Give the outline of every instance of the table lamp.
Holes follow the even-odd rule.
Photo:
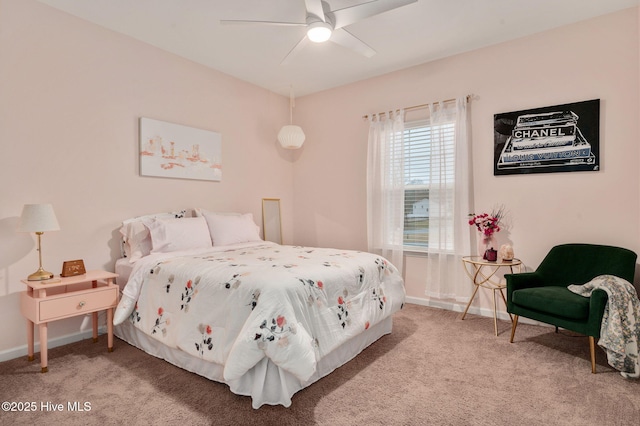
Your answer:
[[[42,266],[41,235],[46,231],[56,231],[60,229],[58,222],[51,204],[25,204],[22,211],[18,228],[18,232],[34,232],[37,236],[37,250],[39,254],[39,269],[34,273],[28,276],[28,281],[36,281],[47,280],[53,278],[54,274],[44,270]]]

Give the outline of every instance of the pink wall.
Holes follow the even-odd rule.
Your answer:
[[[624,246],[640,253],[639,227],[640,223],[638,117],[639,108],[638,11],[634,8],[603,17],[403,70],[298,99],[297,119],[307,134],[308,142],[294,166],[296,180],[294,185],[295,215],[294,223],[295,239],[299,244],[366,249],[366,151],[368,124],[360,118],[366,114],[472,94],[471,113],[473,169],[475,206],[478,211],[490,210],[494,204],[505,203],[513,222],[511,232],[498,234],[499,241],[511,240],[517,256],[530,268],[535,268],[552,245],[565,242],[589,242]],[[601,171],[493,177],[493,114],[601,98]],[[409,296],[424,299],[424,263],[420,257],[407,258],[405,276]],[[488,293],[479,306],[490,306]]]
[[[477,95],[471,104],[476,208],[482,210],[503,202],[511,212],[514,226],[509,234],[518,256],[534,269],[552,244],[569,240],[621,245],[640,252],[640,196],[638,132],[639,66],[638,10],[634,9],[397,72],[297,99],[296,118],[308,137],[302,150],[291,152],[278,148],[275,134],[288,120],[288,99],[59,12],[33,0],[0,0],[0,179],[0,325],[0,360],[26,353],[24,322],[18,308],[19,281],[38,266],[33,236],[14,233],[23,203],[53,202],[62,230],[44,235],[44,264],[56,273],[64,260],[83,258],[88,269],[111,268],[118,253],[116,237],[120,221],[131,216],[186,207],[202,206],[213,210],[251,212],[259,219],[261,197],[282,198],[284,243],[366,249],[366,144],[368,127],[361,115],[469,94]],[[601,145],[602,168],[601,172],[497,177],[492,176],[492,119],[494,113],[592,99],[602,99]],[[137,153],[137,121],[143,116],[216,131],[222,133],[224,176],[220,183],[139,177]],[[409,294],[416,300],[424,295],[421,258],[408,258],[405,274]],[[79,331],[80,319],[52,323],[49,334],[54,340]]]
[[[34,236],[14,232],[24,203],[51,202],[61,225],[61,231],[44,234],[43,240],[43,260],[46,269],[59,274],[63,260],[83,259],[87,269],[112,268],[119,251],[116,236],[121,220],[138,215],[200,206],[216,211],[251,212],[261,225],[261,197],[282,198],[284,241],[292,243],[293,189],[293,153],[279,148],[276,138],[279,128],[288,121],[288,99],[265,90],[60,12],[33,0],[0,0],[0,189],[0,325],[0,352],[26,345],[25,322],[19,312],[18,294],[25,287],[19,281],[37,268],[37,254],[34,248]],[[138,119],[142,116],[219,132],[222,136],[223,181],[215,182],[140,177],[138,169]],[[52,323],[49,334],[52,339],[79,331],[80,319]]]

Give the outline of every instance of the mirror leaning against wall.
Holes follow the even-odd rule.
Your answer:
[[[270,241],[278,244],[282,244],[281,216],[280,213],[280,199],[272,198],[263,198],[262,201],[263,229],[263,239],[266,241]]]

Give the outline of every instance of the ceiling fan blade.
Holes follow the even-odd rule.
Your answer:
[[[325,22],[325,12],[323,8],[322,1],[320,0],[305,0],[305,4],[307,13],[308,16],[310,14],[315,16]]]
[[[365,43],[349,32],[343,28],[334,31],[331,36],[330,40],[357,53],[366,57],[370,58],[376,54],[376,51]]]
[[[309,42],[309,38],[305,35],[291,50],[285,57],[281,62],[280,65],[285,65],[289,63],[297,54],[297,53],[305,47]]]
[[[388,0],[384,1],[372,1],[349,7],[329,12],[328,15],[332,16],[335,24],[335,29],[341,28],[369,17],[374,16],[413,3],[417,2],[417,0]]]
[[[264,21],[248,20],[219,20],[220,24],[225,25],[237,25],[235,24],[246,25],[261,24],[265,25],[288,26],[307,26],[306,21],[305,23],[293,22]]]

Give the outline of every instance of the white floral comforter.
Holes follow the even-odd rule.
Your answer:
[[[584,285],[569,285],[568,290],[589,298],[594,289],[602,289],[608,294],[608,298],[601,324],[600,337],[598,344],[606,351],[609,364],[616,369],[626,378],[640,378],[639,352],[640,336],[640,302],[635,289],[631,283],[619,277],[611,275],[600,275]]]
[[[382,257],[368,253],[341,250],[277,245],[263,242],[256,244],[227,250],[213,249],[197,253],[156,256],[152,255],[138,262],[123,292],[124,296],[116,312],[114,324],[128,319],[138,329],[169,346],[224,366],[224,377],[227,381],[239,378],[263,358],[268,357],[277,365],[304,381],[314,373],[317,361],[341,344],[400,309],[405,297],[403,281],[397,269]]]

